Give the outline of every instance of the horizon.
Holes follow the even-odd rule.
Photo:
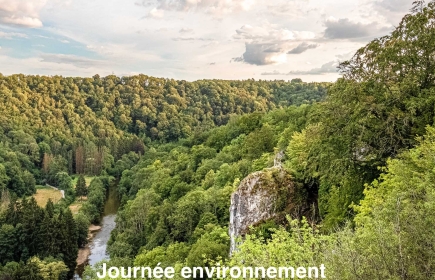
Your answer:
[[[402,0],[363,0],[350,3],[342,3],[336,0],[321,1],[315,0],[273,1],[255,0],[130,0],[126,2],[97,0],[92,2],[81,0],[0,0],[0,73],[6,76],[16,74],[73,77],[91,77],[98,73],[102,76],[114,75],[119,77],[143,74],[150,76],[189,81],[206,80],[276,80],[289,81],[299,77],[305,82],[332,82],[340,77],[337,68],[338,63],[348,59],[361,47],[374,38],[389,34],[411,7],[412,1]]]

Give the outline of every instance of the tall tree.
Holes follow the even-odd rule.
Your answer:
[[[82,198],[82,197],[87,195],[87,188],[85,179],[83,175],[81,174],[78,179],[77,182],[75,192],[76,190],[76,195],[80,197],[81,200]]]

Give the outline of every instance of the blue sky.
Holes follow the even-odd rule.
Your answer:
[[[120,76],[141,73],[154,76],[191,80],[208,78],[229,79],[282,79],[287,80],[299,77],[306,81],[334,81],[339,75],[335,69],[339,62],[350,58],[355,51],[372,39],[389,33],[411,7],[413,1],[403,0],[361,0],[349,1],[327,0],[20,0],[0,0],[0,73],[7,75],[17,73],[47,75],[84,76],[116,74]]]

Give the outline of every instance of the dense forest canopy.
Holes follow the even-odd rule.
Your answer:
[[[97,75],[92,78],[75,78],[14,75],[0,78],[0,127],[1,131],[0,172],[4,169],[6,173],[1,182],[19,196],[33,193],[34,179],[38,182],[45,179],[49,184],[57,185],[55,175],[61,171],[71,174],[82,173],[98,175],[103,171],[121,175],[110,168],[119,168],[117,161],[130,152],[144,154],[144,145],[153,141],[166,142],[188,137],[205,130],[227,123],[231,116],[257,112],[264,112],[294,104],[297,105],[322,100],[325,96],[327,84],[277,81],[273,82],[248,80],[244,81],[206,81],[188,82],[154,78],[143,75],[128,77],[109,76],[101,78]]]
[[[27,266],[38,271],[38,267],[59,263],[59,277],[71,277],[74,270],[77,247],[85,246],[87,235],[87,224],[99,222],[106,191],[109,186],[139,162],[165,158],[152,147],[162,147],[166,150],[182,139],[190,139],[183,146],[196,152],[192,167],[196,170],[207,153],[215,154],[241,133],[249,133],[261,127],[260,121],[264,113],[272,110],[294,105],[310,104],[325,99],[327,83],[304,83],[298,79],[290,82],[278,81],[232,81],[206,80],[191,82],[154,78],[143,75],[128,77],[109,77],[75,78],[18,75],[0,76],[0,190],[1,196],[0,235],[3,241],[0,245],[0,265],[5,265],[4,274],[16,279]],[[66,198],[59,203],[41,208],[35,201],[24,198],[33,194],[44,185],[60,189],[66,192]],[[191,189],[188,183],[171,186],[175,179],[167,177],[165,195],[172,193],[173,199],[178,199]],[[261,154],[262,149],[273,150],[275,139],[266,139],[260,148],[253,134],[245,141],[250,141],[255,157]],[[119,192],[126,200],[135,196],[139,186],[130,187],[124,178]],[[68,205],[78,201],[81,207],[73,222],[62,217],[70,217]],[[48,228],[63,228],[65,224],[71,224],[71,231],[47,233]],[[209,137],[210,130],[228,123],[234,131],[213,130],[214,137]],[[196,145],[208,137],[213,148]],[[87,186],[83,175],[98,176]],[[271,128],[267,127],[263,131],[267,138],[273,137]],[[57,243],[37,245],[47,239],[57,239]],[[184,181],[193,179],[187,170]],[[203,167],[202,172],[210,171]],[[239,127],[243,123],[247,127]]]

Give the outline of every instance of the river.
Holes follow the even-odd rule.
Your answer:
[[[106,251],[111,232],[115,227],[116,214],[120,204],[117,191],[117,184],[115,183],[110,186],[106,199],[102,216],[102,220],[100,225],[102,229],[97,232],[88,245],[90,250],[90,254],[88,258],[87,265],[93,265],[105,259],[109,259],[109,256]],[[74,279],[81,279],[82,274],[86,266],[80,266],[82,267],[77,267],[76,272]]]

